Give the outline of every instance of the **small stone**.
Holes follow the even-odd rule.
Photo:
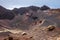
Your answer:
[[[32,38],[33,38],[33,36],[29,37]]]
[[[42,23],[42,21],[39,21],[39,23]]]
[[[27,35],[27,33],[25,32],[23,32],[22,35]]]
[[[51,25],[50,24],[47,28],[48,31],[53,31],[55,28],[55,26]]]

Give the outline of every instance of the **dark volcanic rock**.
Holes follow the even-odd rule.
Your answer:
[[[22,15],[30,10],[27,9],[29,8],[22,7],[18,9],[18,13]]]
[[[11,12],[7,12],[0,14],[0,19],[9,19],[10,20],[14,18],[14,14]]]
[[[18,9],[19,8],[14,8],[12,11],[16,14],[21,14],[22,15],[28,12],[28,14],[30,10],[31,11],[37,12],[35,11],[40,10],[40,7],[34,6],[31,6],[27,7],[22,7]]]
[[[0,19],[9,19],[9,20],[13,19],[15,15],[9,10],[4,8],[5,7],[0,6]]]
[[[42,10],[46,10],[51,9],[47,6],[45,5],[40,8]]]
[[[18,15],[18,8],[15,8],[11,11],[16,15]]]
[[[29,6],[28,9],[29,7],[32,11],[36,11],[40,9],[40,7],[34,6]]]

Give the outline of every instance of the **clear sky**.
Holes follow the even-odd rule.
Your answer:
[[[31,6],[32,5],[37,6],[41,6],[46,5],[52,8],[60,8],[60,0],[0,0],[0,5],[4,6],[3,7],[11,9],[17,7],[18,8],[24,6],[22,7],[27,6]]]

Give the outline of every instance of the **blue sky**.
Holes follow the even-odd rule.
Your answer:
[[[46,5],[52,8],[60,8],[60,0],[0,0],[0,5],[1,5],[6,8],[11,9],[16,7],[17,8],[21,7],[34,5],[35,6],[40,6],[38,7],[45,5]]]

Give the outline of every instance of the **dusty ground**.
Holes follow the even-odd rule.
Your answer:
[[[10,39],[8,38],[11,37],[14,39],[12,40],[60,40],[60,28],[57,28],[57,26],[54,30],[50,31],[46,30],[46,27],[35,27],[30,30],[21,32],[22,33],[14,34],[10,34],[10,36],[3,37],[2,38],[2,39],[0,37],[1,40],[3,39]]]

